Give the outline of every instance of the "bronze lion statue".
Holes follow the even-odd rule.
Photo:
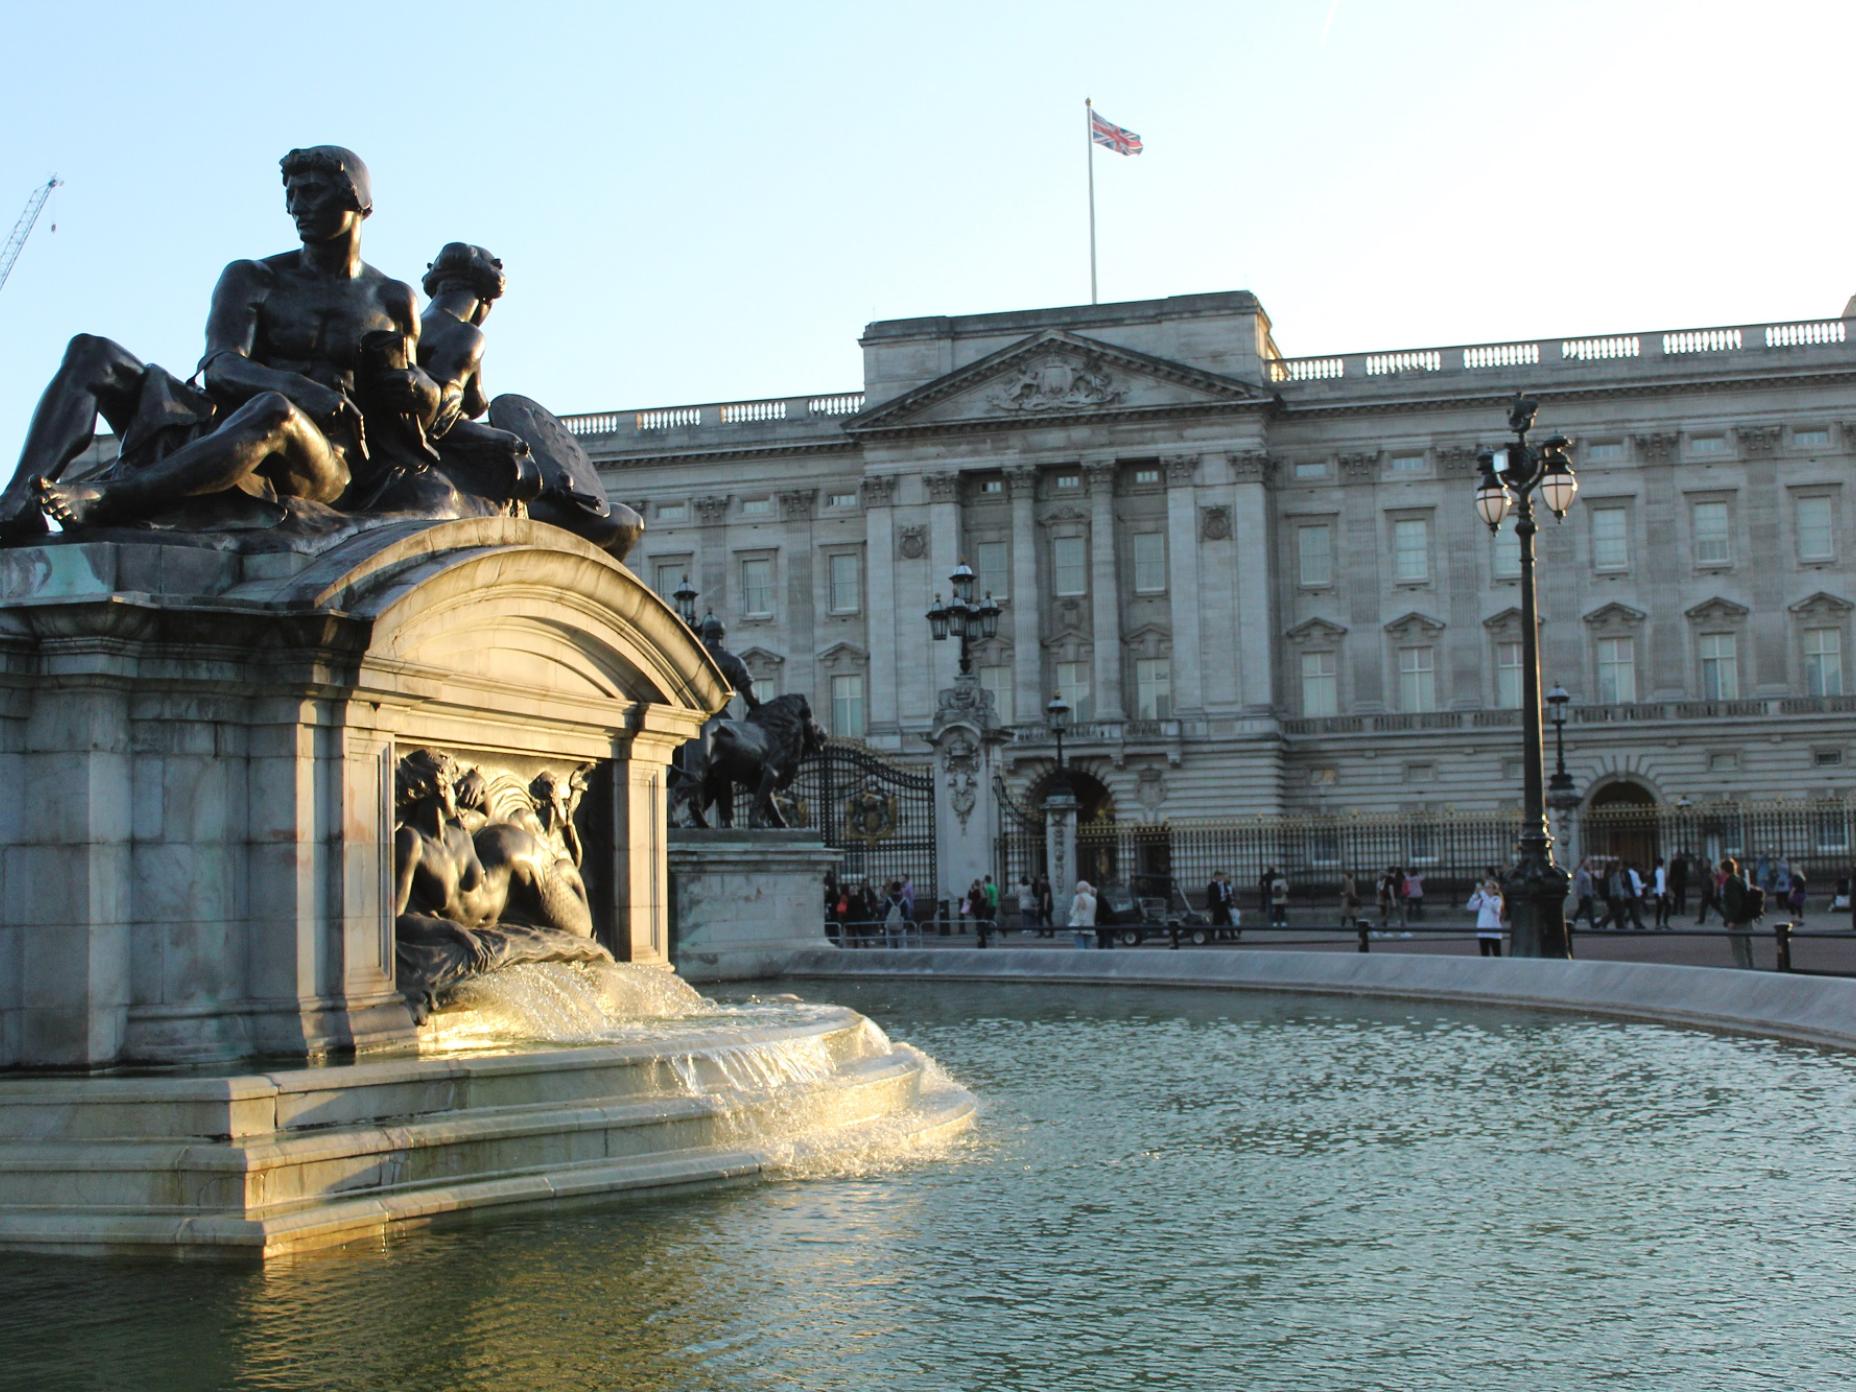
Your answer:
[[[745,719],[719,718],[707,722],[699,736],[683,747],[671,786],[671,824],[699,828],[710,826],[705,814],[713,807],[717,827],[733,827],[735,785],[751,789],[748,826],[758,828],[783,828],[790,825],[775,797],[791,785],[804,758],[823,750],[827,733],[814,719],[808,699],[800,694],[776,696],[753,709]]]

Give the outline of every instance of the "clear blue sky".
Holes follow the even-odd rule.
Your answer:
[[[1856,48],[1856,6],[1819,3],[1445,3],[1441,0],[1224,0],[1220,3],[649,4],[376,4],[123,4],[0,6],[0,229],[51,172],[66,180],[0,296],[0,449],[11,462],[33,402],[73,331],[95,331],[184,374],[197,360],[206,299],[223,263],[292,247],[275,161],[292,145],[346,143],[371,164],[376,202],[363,253],[385,271],[414,281],[443,241],[475,240],[506,260],[511,290],[489,323],[491,387],[534,395],[561,413],[859,387],[858,333],[872,319],[1072,304],[1088,300],[1083,99],[1145,138],[1146,154],[1096,159],[1103,300],[1242,288],[1258,293],[1290,355],[1835,316],[1856,286],[1848,60]]]

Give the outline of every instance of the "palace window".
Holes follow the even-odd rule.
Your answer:
[[[1140,658],[1136,663],[1137,718],[1155,720],[1170,718],[1172,711],[1170,669],[1170,658]]]
[[[1802,562],[1822,562],[1835,560],[1833,498],[1824,495],[1800,496],[1796,501],[1797,545],[1798,559]]]
[[[1159,468],[1154,466],[1141,466],[1134,469],[1133,474],[1133,482],[1137,485],[1154,485],[1161,483],[1161,472]]]
[[[1702,697],[1707,700],[1735,700],[1738,696],[1736,636],[1729,633],[1705,633],[1698,638]]]
[[[661,599],[674,604],[674,596],[690,569],[689,558],[672,559],[655,563],[653,587]]]
[[[1087,565],[1084,537],[1056,537],[1051,542],[1052,558],[1053,592],[1059,595],[1080,595],[1087,592]]]
[[[1628,510],[1621,507],[1596,507],[1591,512],[1593,569],[1603,572],[1625,571],[1629,567]]]
[[[983,595],[989,593],[997,600],[1009,597],[1010,587],[1009,554],[1008,543],[1001,541],[981,541],[975,547],[976,591]]]
[[[1335,716],[1338,712],[1337,655],[1330,651],[1304,652],[1300,657],[1302,701],[1302,715],[1312,718]]]
[[[1426,457],[1421,454],[1404,454],[1392,456],[1389,463],[1389,472],[1408,474],[1422,472],[1426,465]]]
[[[1435,649],[1430,645],[1403,646],[1398,650],[1400,705],[1401,711],[1409,713],[1424,713],[1436,710],[1436,694],[1434,665]]]
[[[855,553],[832,553],[828,559],[830,602],[830,612],[840,614],[859,612],[861,606],[861,590],[860,557]]]
[[[1394,578],[1399,583],[1426,583],[1429,579],[1430,524],[1426,518],[1407,518],[1394,521],[1393,531],[1394,557]]]
[[[1135,589],[1137,593],[1158,593],[1166,590],[1166,562],[1164,536],[1158,532],[1135,533],[1132,538]]]
[[[865,732],[866,726],[864,677],[859,673],[835,675],[831,678],[831,734],[839,736],[861,738]]]
[[[764,517],[771,516],[774,504],[772,497],[762,497],[742,500],[740,511],[743,517]]]
[[[1090,667],[1089,662],[1059,662],[1054,665],[1054,683],[1056,691],[1062,695],[1071,708],[1073,722],[1082,723],[1093,719]]]
[[[1521,558],[1519,534],[1511,527],[1497,531],[1491,539],[1492,553],[1492,574],[1497,579],[1518,578],[1521,573]]]
[[[1792,431],[1792,444],[1800,448],[1821,448],[1829,445],[1829,432],[1827,428],[1803,428]]]
[[[1518,641],[1505,641],[1496,643],[1496,706],[1505,709],[1517,709],[1521,706],[1522,670],[1522,643]]]
[[[1699,456],[1713,456],[1725,454],[1727,450],[1727,443],[1724,437],[1719,435],[1693,436],[1690,441],[1690,453]]]
[[[854,491],[845,493],[831,493],[827,495],[826,507],[833,509],[851,509],[857,506],[858,496]]]
[[[1693,504],[1692,516],[1695,549],[1694,557],[1696,565],[1711,566],[1726,566],[1732,563],[1733,557],[1728,504],[1724,501],[1704,501]]]
[[[1814,696],[1839,696],[1843,694],[1843,667],[1841,653],[1841,632],[1834,627],[1806,629],[1803,635],[1804,677],[1807,694]]]
[[[1293,467],[1293,477],[1298,481],[1316,480],[1326,478],[1329,472],[1327,461],[1304,461],[1295,463]]]
[[[1004,491],[1004,479],[999,477],[989,477],[981,480],[979,484],[979,491],[982,495],[991,496],[1003,495]]]
[[[667,523],[680,522],[686,520],[688,513],[687,503],[682,502],[659,502],[656,506],[656,514],[658,521]]]
[[[773,613],[773,561],[768,558],[748,558],[741,562],[742,613],[747,617],[771,617]]]
[[[1332,530],[1328,523],[1302,525],[1296,530],[1297,548],[1298,579],[1300,586],[1307,588],[1323,588],[1332,584]]]
[[[1625,454],[1625,447],[1621,441],[1605,441],[1587,444],[1581,452],[1585,462],[1592,463],[1615,462],[1622,460]]]
[[[1634,639],[1628,637],[1600,639],[1597,644],[1597,686],[1599,702],[1604,704],[1631,703],[1636,702]]]
[[[996,718],[1004,725],[1014,724],[1013,680],[1011,667],[1001,664],[979,666],[978,673],[981,688],[992,695]]]

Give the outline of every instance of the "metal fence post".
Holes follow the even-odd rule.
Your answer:
[[[1789,920],[1780,920],[1774,924],[1774,931],[1776,950],[1776,970],[1788,973],[1793,970],[1791,950],[1792,946],[1791,934],[1794,925]]]

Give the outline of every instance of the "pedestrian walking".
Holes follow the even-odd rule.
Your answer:
[[[1660,931],[1669,929],[1672,905],[1667,868],[1662,857],[1658,855],[1653,862],[1651,892],[1654,898],[1654,927]]]
[[[1076,882],[1074,897],[1068,913],[1068,921],[1074,935],[1075,946],[1081,949],[1089,948],[1089,937],[1095,928],[1097,909],[1097,900],[1092,886],[1085,879]]]
[[[1722,913],[1735,965],[1749,970],[1754,966],[1751,938],[1752,924],[1759,917],[1763,902],[1763,891],[1748,885],[1734,859],[1726,856],[1721,863],[1725,877],[1722,887]]]
[[[1016,899],[1021,932],[1031,933],[1037,930],[1037,896],[1033,885],[1029,877],[1021,876],[1016,893]]]
[[[1343,928],[1351,929],[1355,927],[1360,915],[1360,900],[1355,877],[1351,872],[1343,872],[1340,884],[1340,919]]]
[[[1670,862],[1670,888],[1673,901],[1672,907],[1675,914],[1686,916],[1688,909],[1687,894],[1691,869],[1691,858],[1686,851],[1678,851]]]
[[[1476,935],[1480,957],[1501,957],[1504,908],[1502,894],[1496,881],[1489,879],[1479,886],[1466,906],[1477,914]]]
[[[1720,898],[1720,888],[1723,878],[1720,868],[1705,858],[1699,861],[1697,878],[1699,905],[1697,927],[1705,924],[1711,907],[1725,921]]]
[[[1286,927],[1289,892],[1289,885],[1285,877],[1278,873],[1271,881],[1270,890],[1270,922],[1273,927]]]
[[[1796,924],[1803,924],[1807,900],[1807,876],[1802,866],[1791,870],[1791,891],[1787,902],[1792,916]]]
[[[1271,886],[1276,876],[1276,868],[1272,865],[1265,868],[1257,883],[1259,914],[1265,917],[1269,914],[1271,902]]]
[[[1594,903],[1594,882],[1588,857],[1580,860],[1575,870],[1573,881],[1573,892],[1577,902],[1571,921],[1575,924],[1583,917],[1589,929],[1597,927]]]
[[[1040,874],[1036,882],[1035,890],[1037,896],[1040,927],[1040,936],[1047,938],[1054,938],[1054,893],[1053,888],[1047,876]]]
[[[1407,923],[1422,920],[1424,888],[1422,875],[1416,868],[1407,868],[1404,874],[1402,887],[1405,903]]]

